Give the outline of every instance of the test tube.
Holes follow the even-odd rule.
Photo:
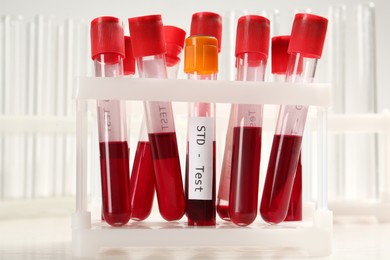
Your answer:
[[[233,137],[229,205],[229,215],[231,220],[234,224],[243,226],[251,224],[255,219],[257,215],[261,144],[263,113],[263,105],[259,104],[233,104]],[[270,23],[268,19],[264,17],[256,15],[248,15],[242,17],[238,20],[236,42],[236,51],[237,81],[264,81],[265,71],[268,56],[270,32]]]
[[[277,36],[272,38],[272,72],[275,76],[275,80],[278,82],[284,82],[286,77],[286,72],[288,64],[289,58],[288,47],[290,40],[290,36]],[[297,166],[291,195],[289,203],[287,215],[284,221],[298,221],[302,220],[302,170],[301,155],[300,153]],[[302,67],[298,65],[298,74],[303,73],[300,71]]]
[[[131,213],[132,211],[131,219],[138,221],[146,219],[150,214],[152,209],[154,197],[155,185],[155,178],[154,173],[152,156],[148,136],[146,128],[145,118],[143,118],[141,125],[140,135],[136,150],[130,181],[130,191]]]
[[[286,218],[301,148],[301,142],[308,110],[308,106],[296,105],[281,105],[279,113],[268,166],[260,208],[260,213],[263,219],[267,222],[276,224],[281,222]],[[314,78],[317,62],[320,57],[321,57],[327,28],[327,19],[319,16],[303,13],[295,14],[288,51],[290,55],[286,76],[286,82],[294,82],[311,83]]]
[[[226,137],[225,148],[221,173],[217,202],[217,210],[218,214],[222,219],[226,220],[230,220],[228,216],[228,195],[230,184],[230,168],[231,154],[232,134],[231,119],[229,121],[228,133]],[[199,12],[192,15],[190,35],[193,36],[200,35],[207,36],[211,36],[216,38],[218,42],[218,54],[221,50],[222,40],[222,18],[219,14],[210,12]]]
[[[351,112],[358,113],[378,113],[378,102],[377,97],[378,91],[377,87],[376,52],[376,42],[375,3],[362,3],[357,6],[357,38],[358,52],[357,59],[358,67],[356,76],[358,80],[354,94],[353,101],[349,107]],[[349,199],[372,200],[380,199],[380,185],[382,185],[379,175],[378,146],[379,136],[376,132],[369,134],[359,134],[349,135],[349,140],[355,143],[349,147],[356,147],[355,151],[348,150],[354,156],[348,165],[348,172],[347,179],[355,181],[355,185],[349,188]],[[356,173],[352,178],[351,172]]]
[[[341,4],[336,4],[329,7],[329,20],[328,63],[329,79],[331,83],[333,96],[332,105],[330,112],[334,114],[346,114],[346,48],[347,44],[346,37],[346,6]],[[328,159],[329,174],[328,178],[330,183],[328,187],[330,201],[346,199],[346,163],[346,138],[345,134],[330,134],[328,143],[329,151],[328,149],[329,161]],[[350,171],[351,172],[355,177],[355,171]]]
[[[217,198],[217,212],[220,218],[227,221],[230,221],[229,208],[230,181],[231,177],[232,148],[233,144],[233,105],[231,105],[230,113],[227,132],[225,142],[225,146],[222,164],[221,171],[219,186]]]
[[[193,226],[208,226],[215,225],[216,221],[215,196],[215,173],[216,167],[215,158],[215,104],[198,102],[189,104],[188,133],[187,140],[186,177],[185,187],[186,199],[186,211],[188,219],[188,225]],[[192,36],[186,39],[185,54],[185,65],[184,69],[187,74],[189,79],[198,80],[216,80],[218,69],[218,42],[216,38],[208,36]]]
[[[125,224],[130,220],[129,179],[129,151],[126,133],[127,130],[126,125],[125,102],[117,100],[97,100],[97,106],[98,128],[100,157],[103,210],[103,216],[106,222],[113,226],[120,226]],[[121,77],[123,74],[123,57],[125,56],[123,28],[122,23],[118,18],[112,17],[98,17],[91,22],[91,52],[95,67],[95,73],[97,77]]]
[[[146,219],[150,214],[153,204],[155,185],[153,162],[151,155],[150,145],[147,132],[145,118],[142,119],[139,141],[137,145],[130,182],[131,201],[132,209],[132,214],[131,218],[138,221]],[[180,63],[180,55],[182,51],[185,38],[185,31],[177,27],[171,26],[164,26],[164,31],[166,47],[167,50],[166,55],[167,62],[168,78],[177,78],[177,74]],[[128,48],[132,58],[133,56],[131,46],[131,42],[129,42],[129,48],[126,44],[126,57]]]
[[[185,210],[185,206],[183,186],[174,120],[171,102],[144,101],[146,121],[155,177],[156,190],[160,213],[163,218],[168,221],[179,220],[184,214]],[[138,17],[129,18],[129,25],[132,42],[132,47],[134,55],[136,59],[138,71],[141,78],[167,78],[167,73],[165,61],[165,52],[166,50],[164,38],[162,20],[160,15],[150,15]]]
[[[166,55],[165,53],[168,78],[171,79],[176,79],[178,74],[178,70],[180,65],[180,57],[184,46],[184,42],[186,34],[184,30],[175,26],[171,26],[165,25],[167,26],[163,26],[164,33],[166,46]]]
[[[142,119],[140,135],[135,154],[130,180],[130,193],[131,215],[132,220],[140,221],[145,219],[150,215],[153,203],[154,195],[154,173],[149,142],[146,129],[145,121]],[[125,45],[126,57],[124,60],[125,75],[135,75],[135,60],[132,49],[131,41],[131,37],[125,35]]]

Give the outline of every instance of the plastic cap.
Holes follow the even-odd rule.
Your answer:
[[[166,46],[166,62],[167,66],[173,66],[177,64],[180,60],[180,54],[183,50],[186,33],[185,31],[177,27],[173,26],[163,26],[164,33]]]
[[[200,12],[192,14],[192,18],[191,25],[190,36],[194,36],[198,35],[209,36],[215,37],[218,41],[218,51],[219,53],[221,48],[222,34],[222,18],[219,14],[211,12]]]
[[[288,48],[290,40],[290,36],[277,36],[272,38],[271,54],[272,66],[272,74],[286,74],[287,67],[289,60],[290,56],[288,52]]]
[[[184,71],[187,73],[195,73],[203,75],[218,73],[218,42],[216,38],[208,36],[192,36],[186,39],[184,65]]]
[[[134,75],[135,73],[135,59],[133,54],[131,41],[131,37],[127,36],[126,35],[124,40],[125,42],[125,57],[123,61],[124,73],[126,75]]]
[[[91,56],[94,61],[98,55],[103,54],[117,54],[123,57],[125,56],[124,37],[124,33],[123,28],[122,21],[115,17],[102,16],[94,19],[91,23],[90,33],[91,41]]]
[[[128,19],[131,38],[132,40],[133,53],[136,58],[140,57],[157,55],[165,53],[165,43],[163,29],[163,25],[161,15],[148,15],[150,16],[145,16],[130,18]]]
[[[236,57],[244,53],[248,53],[250,62],[258,63],[260,61],[268,58],[269,47],[270,33],[270,21],[266,18],[261,16],[255,15],[248,15],[246,16],[242,16],[238,21],[236,39],[236,46],[235,53]]]
[[[295,15],[294,21],[291,33],[291,37],[289,46],[288,51],[290,53],[300,53],[303,57],[314,58],[321,58],[327,29],[328,20],[323,17],[304,13],[300,13]]]

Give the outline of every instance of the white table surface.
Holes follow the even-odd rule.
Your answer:
[[[71,228],[70,217],[56,217],[20,219],[6,219],[0,220],[0,259],[71,259]],[[390,224],[381,224],[371,221],[360,221],[352,223],[346,220],[341,223],[334,224],[334,251],[330,257],[312,258],[315,259],[390,259]],[[229,249],[223,248],[133,248],[124,250],[109,250],[101,252],[96,258],[101,259],[255,259],[300,259],[303,257],[291,257],[288,251],[277,254],[261,251],[251,248],[233,248]]]

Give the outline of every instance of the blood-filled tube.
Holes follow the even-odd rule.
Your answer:
[[[131,218],[138,221],[146,219],[150,214],[153,205],[155,186],[155,181],[152,156],[151,155],[150,145],[147,132],[145,118],[143,118],[140,131],[140,135],[135,155],[131,177],[130,196],[132,208],[132,214]],[[164,31],[166,47],[166,56],[167,62],[168,78],[176,78],[180,61],[180,55],[183,48],[185,37],[185,32],[178,27],[170,26],[164,26]],[[129,55],[127,55],[127,44],[126,47],[126,57],[132,55],[132,50],[130,45],[129,51]]]
[[[272,74],[274,74],[277,82],[284,82],[286,77],[286,72],[288,64],[289,58],[288,47],[290,39],[290,36],[277,36],[272,38],[271,57],[272,57]],[[302,169],[301,156],[300,154],[298,162],[293,186],[289,203],[289,207],[285,221],[298,221],[302,220]],[[302,69],[301,65],[298,69]],[[298,71],[299,75],[302,72]]]
[[[225,147],[221,171],[220,181],[218,190],[217,201],[217,212],[220,218],[224,220],[230,220],[229,216],[228,207],[230,184],[230,179],[232,144],[233,135],[232,120],[232,111],[230,115],[226,138]],[[222,36],[222,18],[219,14],[210,12],[199,12],[192,15],[190,35],[194,36],[198,35],[211,36],[218,40],[218,52],[222,51],[221,50]]]
[[[174,120],[171,102],[166,102],[144,101],[146,122],[155,175],[156,191],[160,213],[163,218],[168,221],[178,220],[184,215],[185,207],[184,193],[176,135]],[[165,60],[165,53],[166,49],[164,40],[162,20],[160,15],[152,15],[140,17],[129,18],[129,25],[132,42],[133,53],[136,59],[138,71],[141,78],[167,78],[167,74]]]
[[[130,191],[131,209],[132,213],[130,218],[137,221],[145,220],[150,214],[152,209],[154,197],[155,187],[155,178],[154,173],[152,156],[146,126],[145,119],[143,119],[141,125],[140,135],[136,150],[130,181]]]
[[[231,171],[229,203],[229,215],[231,220],[234,224],[243,226],[251,224],[255,220],[258,210],[258,194],[260,163],[263,113],[263,105],[259,104],[233,104],[233,137]],[[270,32],[270,24],[269,20],[261,16],[254,15],[242,16],[238,21],[236,44],[236,55],[237,77],[237,81],[264,81],[265,70],[268,56]]]
[[[186,214],[188,218],[188,225],[193,226],[210,226],[216,224],[215,185],[215,172],[216,168],[215,155],[215,104],[199,102],[189,104],[188,132],[187,139],[186,176],[185,184],[186,204]],[[218,69],[218,44],[216,38],[207,36],[192,36],[186,39],[184,69],[187,74],[189,79],[196,80],[216,80]]]
[[[230,221],[229,210],[229,197],[230,189],[231,167],[232,154],[233,136],[233,104],[231,107],[228,125],[226,137],[225,142],[225,146],[222,164],[221,171],[219,186],[217,198],[217,212],[220,218],[227,221]]]
[[[133,220],[140,221],[145,219],[150,215],[153,204],[155,187],[154,180],[154,174],[149,142],[145,123],[143,119],[141,126],[140,135],[135,154],[130,180],[130,192],[131,214],[131,219]],[[124,62],[125,75],[135,75],[135,60],[132,49],[131,41],[131,37],[125,36],[125,46],[126,56]]]
[[[308,106],[296,105],[282,105],[280,108],[269,161],[260,208],[260,213],[263,219],[267,222],[276,224],[281,222],[286,218],[301,148],[301,142],[308,110]],[[317,61],[321,57],[327,28],[327,19],[313,14],[296,14],[293,25],[288,50],[290,54],[286,77],[286,82],[294,82],[311,83],[314,78]]]
[[[130,219],[129,180],[129,151],[126,132],[127,130],[126,124],[125,103],[117,100],[97,100],[98,129],[100,156],[101,177],[102,191],[102,216],[107,223],[113,226],[120,226],[126,224]],[[91,47],[92,57],[95,67],[95,75],[98,77],[119,77],[123,76],[123,58],[125,54],[124,45],[124,38],[122,22],[118,19],[114,17],[98,17],[91,22]]]

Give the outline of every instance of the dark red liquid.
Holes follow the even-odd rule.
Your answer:
[[[224,203],[223,204],[222,200],[218,199],[217,202],[217,212],[220,218],[226,221],[230,221],[229,210],[229,208],[228,201]]]
[[[299,159],[297,167],[294,181],[287,214],[285,221],[301,221],[302,219],[302,172],[301,155],[299,155]]]
[[[188,192],[189,180],[189,170],[188,153],[186,159],[186,180],[185,184],[186,204],[186,213],[188,220],[188,225],[193,226],[211,226],[216,224],[216,207],[215,203],[216,191],[216,186],[215,181],[216,183],[215,174],[216,170],[215,155],[216,151],[215,150],[216,145],[214,140],[213,145],[213,173],[212,188],[212,200],[190,200]]]
[[[168,133],[157,133],[149,134],[149,139],[152,155],[155,177],[156,190],[160,213],[163,218],[168,221],[178,220],[181,219],[185,212],[185,204],[183,187],[180,164],[175,131]]]
[[[237,225],[249,225],[254,221],[257,215],[258,199],[259,173],[261,148],[261,139],[262,129],[259,127],[234,127],[233,132],[233,142],[230,191],[229,202],[229,214],[231,221]]]
[[[104,220],[109,224],[113,226],[120,226],[125,224],[129,221],[131,214],[129,197],[130,193],[129,166],[129,151],[127,142],[121,142],[110,142],[106,143],[102,142],[99,145],[100,151],[100,155],[102,187],[103,213]]]
[[[154,196],[155,185],[153,165],[151,154],[150,145],[148,141],[139,141],[138,143],[131,175],[130,182],[130,189],[131,213],[131,219],[136,220],[144,220],[149,216],[152,209],[153,202]]]
[[[229,200],[230,188],[231,168],[232,146],[233,133],[233,129],[229,129],[227,135],[228,135],[226,139],[224,155],[222,165],[220,180],[217,198],[217,212],[220,218],[226,221],[230,221],[229,210]]]
[[[286,217],[292,190],[300,152],[301,147],[302,137],[294,135],[274,135],[271,153],[265,181],[263,194],[261,202],[260,211],[262,217],[266,222],[273,223],[281,223]]]

